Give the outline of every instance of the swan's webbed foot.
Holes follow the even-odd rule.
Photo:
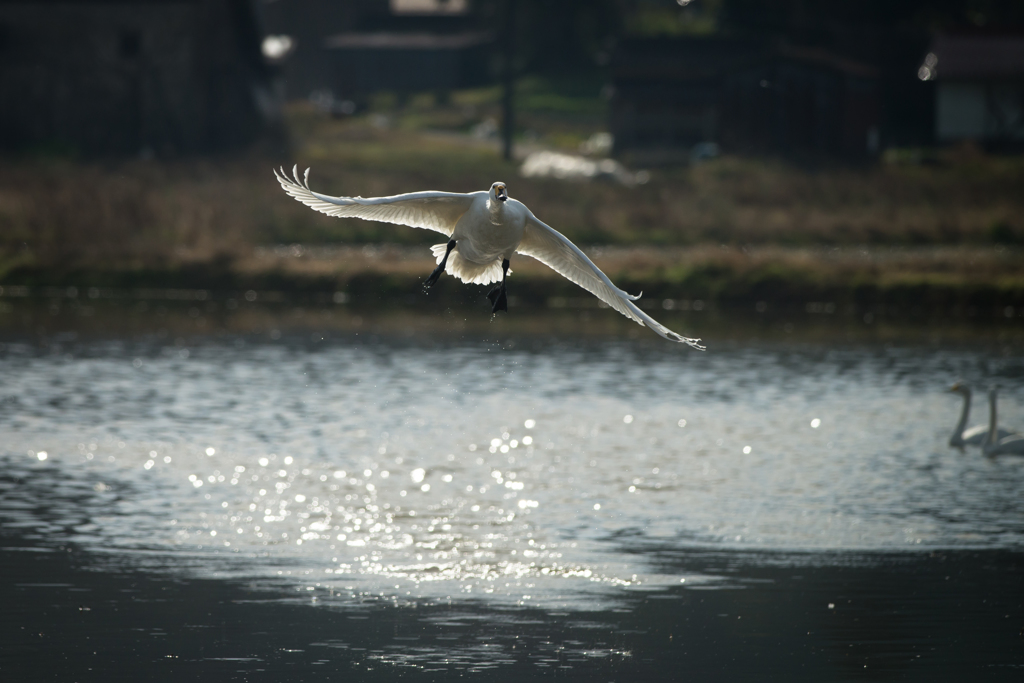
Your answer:
[[[438,280],[440,276],[444,271],[445,267],[445,263],[441,263],[437,267],[423,283],[423,287],[427,289],[433,286]]]
[[[493,306],[496,301],[501,289],[501,284],[495,286],[487,293],[487,297],[491,302]]]
[[[508,259],[503,259],[502,264],[502,268],[503,274],[501,283],[492,289],[487,295],[492,304],[492,315],[497,313],[500,310],[507,312],[508,308],[506,290],[506,279],[510,263]]]
[[[449,241],[445,254],[442,260],[423,284],[425,290],[434,285],[445,270],[448,257],[455,246],[457,242],[454,239]]]
[[[503,283],[493,288],[487,295],[487,298],[492,302],[492,314],[496,314],[499,310],[507,312],[508,310],[507,297],[505,284]]]

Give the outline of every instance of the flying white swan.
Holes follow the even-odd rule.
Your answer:
[[[1018,434],[1013,434],[1004,438],[998,437],[997,416],[997,389],[993,386],[988,392],[990,407],[990,415],[989,428],[982,445],[984,455],[1024,455],[1024,435]]]
[[[959,420],[949,441],[951,447],[963,448],[965,446],[981,446],[989,431],[989,427],[985,425],[977,425],[968,429],[966,427],[968,422],[971,405],[972,393],[969,386],[961,382],[955,382],[950,389],[951,392],[960,394],[963,398],[963,406]],[[1009,430],[998,428],[998,440],[1015,434]]]
[[[373,198],[328,196],[312,191],[308,184],[309,168],[300,180],[296,165],[290,177],[283,169],[274,172],[285,192],[314,210],[336,217],[354,217],[434,230],[448,237],[449,242],[431,247],[438,264],[424,285],[430,287],[444,271],[466,283],[479,284],[500,283],[488,293],[493,312],[507,309],[506,280],[512,255],[517,253],[533,257],[593,294],[619,312],[663,337],[704,351],[700,340],[683,337],[654,320],[633,303],[639,296],[632,296],[620,289],[578,248],[565,237],[535,217],[524,204],[508,197],[506,184],[494,182],[489,190],[463,194],[435,191],[428,191]]]

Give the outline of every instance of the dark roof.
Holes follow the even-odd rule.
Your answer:
[[[330,49],[421,50],[455,50],[489,43],[493,39],[491,34],[483,32],[472,32],[449,34],[412,33],[345,33],[325,39],[325,47]]]
[[[988,78],[1017,78],[1024,77],[1024,36],[938,36],[933,42],[931,51],[937,59],[935,66],[938,79]]]
[[[777,49],[777,54],[781,57],[841,72],[850,76],[855,76],[865,78],[873,78],[878,76],[878,70],[872,66],[826,50],[781,44]]]
[[[874,67],[826,50],[756,40],[710,37],[697,38],[635,39],[623,41],[616,53],[612,66],[613,78],[617,81],[687,81],[719,79],[727,74],[764,64],[783,61],[794,62],[864,78],[875,78],[878,74]]]
[[[389,5],[390,13],[398,15],[445,15],[450,16],[467,14],[469,10],[466,0],[390,0]]]

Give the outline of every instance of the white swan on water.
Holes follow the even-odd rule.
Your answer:
[[[951,392],[960,394],[963,398],[963,405],[959,420],[949,441],[950,446],[960,448],[967,446],[978,446],[982,445],[989,431],[989,427],[985,425],[977,425],[970,428],[965,428],[968,422],[972,396],[972,392],[969,386],[961,382],[955,382],[950,389]],[[999,439],[1005,438],[1015,433],[1005,429],[998,429],[997,435]]]
[[[622,314],[667,339],[704,350],[699,340],[681,336],[656,321],[633,303],[639,296],[632,296],[620,289],[577,247],[561,234],[535,217],[525,205],[509,197],[505,183],[495,181],[488,192],[456,193],[428,191],[373,198],[328,196],[312,191],[308,184],[309,168],[300,180],[296,165],[290,177],[283,169],[274,172],[285,192],[314,210],[336,217],[354,217],[434,230],[448,236],[449,242],[432,246],[438,265],[425,283],[429,288],[444,271],[466,283],[481,284],[500,283],[488,293],[493,312],[507,309],[506,283],[511,257],[517,253],[533,257],[591,293]]]
[[[989,427],[982,444],[982,450],[985,455],[1024,455],[1024,435],[1014,433],[1001,439],[998,435],[997,419],[997,389],[993,386],[988,392],[990,407],[990,416]]]

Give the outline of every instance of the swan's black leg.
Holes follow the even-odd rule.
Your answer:
[[[428,288],[435,284],[445,269],[447,260],[452,250],[456,245],[456,240],[452,239],[447,245],[447,249],[445,255],[440,263],[424,283],[424,287]]]
[[[508,259],[504,259],[502,263],[503,275],[501,284],[492,289],[487,296],[492,304],[492,314],[496,314],[499,310],[508,311],[507,297],[506,292],[506,281],[507,273],[510,263]]]

